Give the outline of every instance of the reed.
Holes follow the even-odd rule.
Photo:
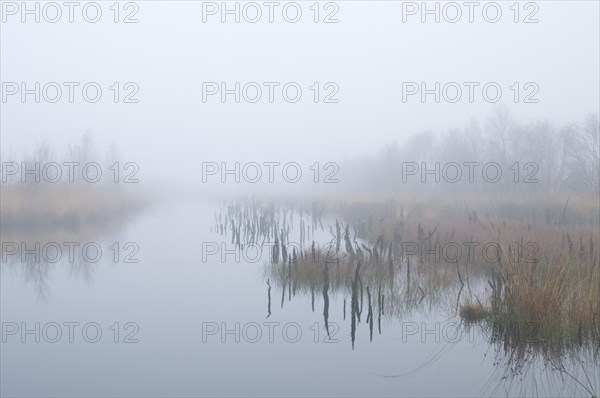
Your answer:
[[[468,324],[478,324],[491,331],[490,337],[522,351],[530,348],[559,355],[569,347],[600,346],[600,258],[599,253],[600,219],[597,198],[584,196],[562,197],[523,196],[517,199],[509,197],[407,197],[364,197],[336,197],[302,203],[262,203],[253,209],[231,206],[225,217],[215,217],[218,223],[225,225],[224,220],[236,220],[231,230],[258,242],[274,237],[279,256],[265,266],[265,275],[291,299],[292,295],[311,295],[313,309],[315,292],[327,287],[327,295],[341,294],[347,302],[359,302],[370,293],[373,305],[375,292],[381,290],[385,298],[387,316],[405,317],[415,312],[427,313],[435,309],[453,312]],[[447,258],[427,255],[427,250],[466,242],[478,248],[491,244],[498,250],[496,257],[479,250],[450,262]],[[302,232],[297,257],[282,256],[283,248],[289,248],[291,234],[299,227]],[[331,232],[331,243],[316,251],[310,242],[317,229]],[[406,243],[414,243],[420,248],[418,253],[406,253]],[[323,227],[324,217],[330,217],[330,224]],[[374,309],[368,321],[373,321]]]
[[[92,228],[98,228],[119,220],[124,220],[136,213],[149,203],[148,198],[140,193],[128,190],[103,186],[90,186],[75,184],[61,184],[57,185],[43,185],[38,187],[9,185],[3,186],[0,193],[0,215],[3,238],[9,237],[39,235],[60,231],[79,231]]]

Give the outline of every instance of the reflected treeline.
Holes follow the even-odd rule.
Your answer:
[[[59,267],[66,266],[70,276],[82,279],[89,283],[92,279],[95,267],[104,260],[119,262],[134,260],[137,252],[137,244],[133,242],[117,242],[118,233],[135,218],[142,209],[141,202],[134,198],[126,199],[122,203],[105,191],[95,198],[93,202],[101,201],[105,194],[107,201],[97,209],[89,212],[70,202],[67,195],[61,205],[61,210],[46,212],[45,200],[52,202],[51,194],[24,198],[18,204],[19,208],[13,216],[8,208],[13,205],[5,203],[5,195],[12,195],[3,188],[2,199],[2,220],[0,230],[0,252],[2,273],[7,272],[20,276],[26,283],[34,286],[39,297],[43,299],[48,298],[50,291],[48,280],[52,271]],[[113,210],[110,204],[111,199],[119,202]],[[93,190],[84,189],[85,195],[94,195]]]
[[[34,229],[30,231],[24,228],[2,228],[1,232],[0,247],[1,269],[2,273],[9,273],[22,278],[27,285],[33,285],[40,299],[47,299],[50,294],[50,286],[48,282],[51,273],[59,269],[66,269],[70,277],[79,278],[91,284],[95,269],[99,264],[125,262],[136,262],[138,247],[136,243],[120,241],[116,238],[131,219],[132,215],[128,218],[116,219],[108,218],[105,222],[64,229],[64,228],[38,230]]]
[[[134,243],[126,247],[120,246],[126,242],[115,242],[114,237],[150,203],[148,192],[138,191],[136,181],[137,166],[133,163],[120,163],[116,148],[112,147],[105,157],[99,156],[91,135],[87,134],[80,141],[69,146],[64,154],[58,154],[47,140],[38,143],[32,152],[25,152],[19,157],[16,152],[1,154],[2,166],[0,197],[0,249],[2,273],[9,272],[20,275],[26,283],[34,285],[39,297],[46,298],[49,293],[48,277],[53,270],[62,265],[68,265],[70,275],[91,282],[95,264],[99,262],[98,255],[109,260],[120,261],[128,259],[137,249]],[[99,247],[104,253],[94,252]]]

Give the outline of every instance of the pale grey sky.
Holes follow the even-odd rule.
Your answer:
[[[58,23],[34,23],[31,15],[26,23],[4,11],[0,44],[2,82],[22,83],[79,82],[74,103],[68,103],[66,87],[59,103],[34,103],[32,94],[23,105],[16,94],[2,103],[2,150],[19,150],[47,136],[60,149],[90,129],[101,147],[115,143],[127,160],[137,161],[149,175],[165,176],[199,169],[198,160],[332,160],[378,150],[382,145],[422,130],[443,130],[464,125],[472,118],[485,119],[494,107],[481,96],[481,87],[488,82],[497,82],[503,91],[499,104],[506,105],[521,120],[549,118],[557,122],[576,121],[599,108],[599,7],[597,1],[535,1],[536,8],[520,3],[519,21],[531,14],[539,23],[515,23],[511,2],[499,2],[503,13],[498,24],[484,21],[481,10],[486,2],[474,10],[474,23],[469,23],[466,6],[459,23],[420,21],[420,15],[406,15],[407,23],[401,22],[406,2],[339,1],[326,10],[321,2],[320,20],[334,11],[339,23],[313,23],[312,2],[298,2],[304,13],[298,23],[285,23],[279,7],[274,10],[275,23],[268,22],[266,13],[258,23],[220,21],[220,14],[206,16],[207,23],[202,22],[203,2],[135,2],[139,8],[135,14],[138,24],[113,23],[112,3],[100,3],[104,14],[97,24],[84,22],[77,8],[72,25],[64,14]],[[217,94],[202,103],[202,82],[226,82],[231,88],[235,82],[279,82],[273,103],[269,103],[267,86],[259,103],[234,103],[232,94],[224,105]],[[434,103],[431,94],[424,104],[415,95],[402,102],[402,82],[449,83],[478,82],[473,103],[468,102],[466,85],[459,103]],[[110,86],[119,81],[122,96],[134,90],[131,85],[126,91],[122,84],[133,81],[139,88],[137,104],[114,103]],[[81,86],[88,82],[98,82],[104,94],[98,103],[86,103],[81,96]],[[281,96],[281,87],[288,82],[297,82],[303,90],[299,103],[286,103]],[[534,91],[534,86],[523,87],[528,81],[537,84],[539,103],[523,103],[523,96]],[[334,91],[336,85],[324,87],[329,81],[338,85],[337,103],[321,103],[325,95]],[[320,103],[313,103],[314,82],[320,82]],[[513,102],[513,82],[519,82],[520,103]],[[120,18],[136,10],[122,8]]]

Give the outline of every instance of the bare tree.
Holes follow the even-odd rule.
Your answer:
[[[79,162],[79,169],[86,163],[90,162],[94,160],[96,156],[96,150],[92,135],[89,131],[84,135],[83,135],[79,143],[69,145],[68,150],[68,162]],[[82,178],[80,173],[76,173],[75,179],[78,183]]]
[[[567,162],[566,185],[569,189],[580,191],[585,191],[591,194],[598,194],[600,191],[600,150],[599,123],[598,114],[594,114],[587,117],[582,128],[579,126],[573,126],[564,138]]]

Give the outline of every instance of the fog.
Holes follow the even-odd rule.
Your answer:
[[[473,23],[469,23],[469,9],[461,5],[462,17],[458,23],[446,23],[440,4],[440,23],[435,23],[435,15],[428,15],[426,24],[420,21],[421,14],[403,14],[403,2],[344,2],[334,14],[339,23],[313,23],[314,13],[303,2],[304,14],[298,23],[286,23],[278,7],[273,12],[274,23],[268,23],[268,8],[261,6],[264,15],[258,23],[234,22],[235,15],[228,15],[229,22],[220,24],[220,14],[203,16],[203,2],[143,2],[135,14],[138,23],[113,23],[114,13],[106,6],[99,23],[85,23],[78,7],[74,12],[74,23],[68,23],[68,7],[61,7],[64,14],[57,23],[46,22],[42,13],[40,23],[34,23],[34,15],[26,16],[31,23],[20,23],[21,9],[14,15],[4,14],[2,28],[2,81],[28,84],[78,82],[73,104],[68,102],[68,87],[58,103],[39,102],[31,94],[22,102],[18,92],[2,102],[2,151],[19,150],[47,137],[60,148],[90,132],[101,147],[114,143],[127,160],[137,162],[146,178],[176,179],[187,184],[201,183],[201,161],[255,161],[338,162],[345,158],[375,153],[393,141],[403,142],[410,135],[424,131],[440,132],[462,127],[474,119],[484,122],[499,104],[507,107],[516,119],[524,122],[549,119],[558,124],[581,120],[598,109],[599,32],[597,2],[542,2],[537,10],[520,7],[520,20],[532,13],[539,23],[513,23],[514,13],[502,2],[502,17],[498,23],[485,22],[481,5],[473,10]],[[463,95],[457,103],[437,102],[431,93],[422,104],[418,94],[402,99],[402,82],[426,82],[428,90],[454,81],[462,87]],[[233,94],[228,95],[224,104],[217,94],[203,99],[203,82],[225,82],[229,89],[255,81],[263,88],[263,97],[256,103],[236,102]],[[113,103],[112,83],[134,82],[140,90],[132,97],[139,103]],[[81,87],[88,82],[97,82],[103,89],[101,100],[90,104],[82,98]],[[496,81],[503,91],[498,103],[488,103],[481,94],[483,84]],[[280,89],[288,82],[298,82],[303,95],[297,103],[287,103]],[[322,88],[328,82],[334,82],[340,90],[332,97],[337,103],[322,103],[325,96],[334,90]],[[539,89],[532,98],[538,103],[523,103],[524,97],[535,89],[522,87],[532,81]],[[268,89],[263,82],[278,82],[273,103],[268,102]],[[466,82],[479,83],[470,104]],[[320,82],[320,103],[314,103],[313,82]],[[520,103],[514,103],[513,82],[519,82]],[[121,99],[134,90],[121,88]],[[321,9],[322,18],[334,11]],[[125,16],[134,9],[120,10]]]
[[[0,1],[0,315],[1,321],[0,396],[597,396],[600,392],[600,120],[600,1],[433,2],[379,1],[215,2],[194,1],[42,2]]]

